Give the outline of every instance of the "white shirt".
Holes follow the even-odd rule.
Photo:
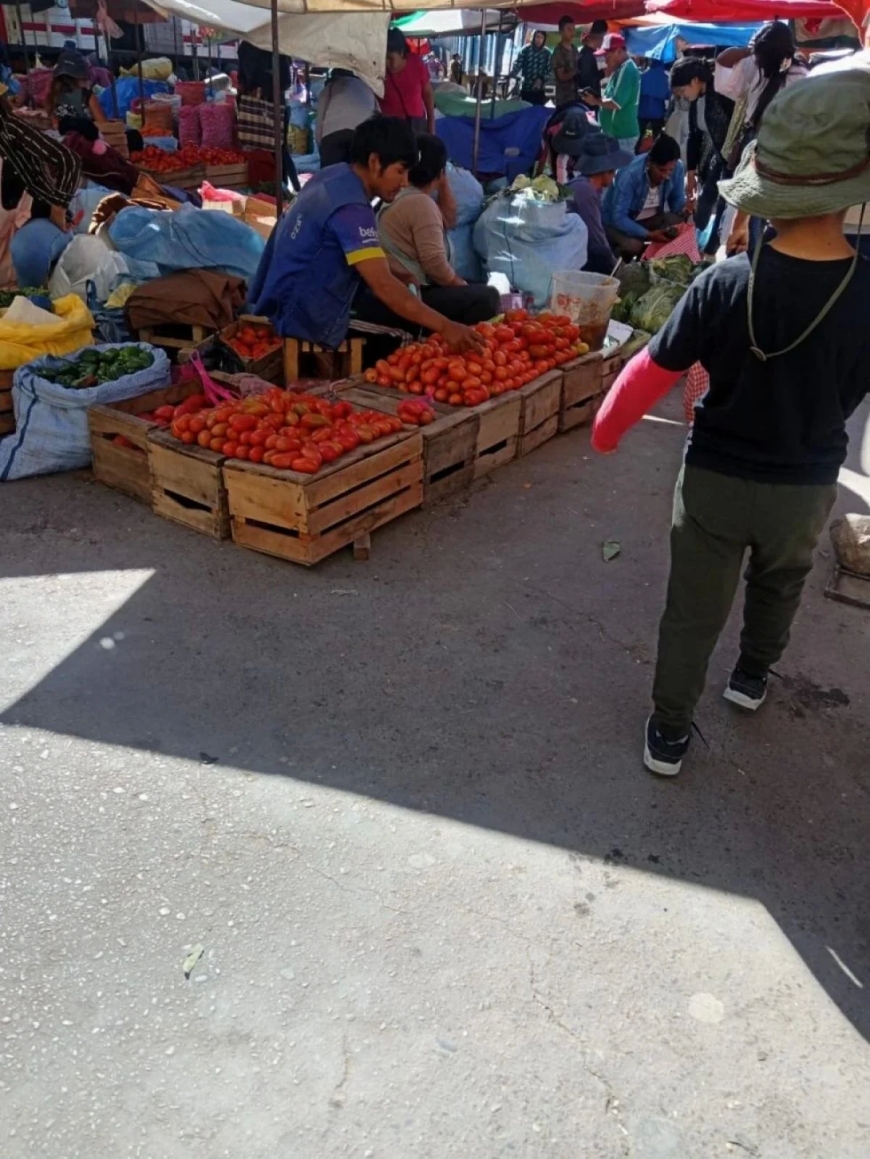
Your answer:
[[[661,187],[657,187],[650,185],[644,204],[636,219],[639,223],[657,215],[660,211]]]
[[[746,97],[745,121],[751,121],[761,94],[767,82],[761,73],[753,55],[750,54],[736,63],[731,69],[716,63],[714,70],[714,86],[716,91],[734,102]],[[801,64],[793,64],[786,75],[784,88],[808,75],[807,70]]]

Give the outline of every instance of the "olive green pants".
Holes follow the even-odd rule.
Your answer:
[[[671,566],[666,607],[661,623],[653,695],[656,722],[668,737],[685,736],[704,687],[709,659],[727,620],[733,602],[747,549],[746,587],[740,663],[752,675],[762,675],[779,660],[787,644],[807,574],[811,569],[814,549],[836,497],[837,485],[801,485],[760,483],[685,465],[676,484],[671,535]]]

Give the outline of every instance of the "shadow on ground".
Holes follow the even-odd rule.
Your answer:
[[[564,848],[571,856],[600,858],[760,900],[832,999],[858,1030],[870,1038],[866,985],[870,984],[870,919],[867,912],[870,747],[867,614],[822,598],[830,561],[821,556],[770,704],[757,720],[735,716],[717,696],[735,650],[734,621],[715,659],[699,720],[708,747],[698,742],[682,778],[663,784],[640,771],[640,746],[667,565],[666,526],[683,433],[674,423],[648,421],[615,459],[593,460],[584,434],[564,437],[501,472],[466,502],[407,517],[376,536],[372,561],[357,565],[343,555],[310,572],[196,536],[79,477],[36,480],[4,488],[3,577],[150,567],[155,574],[116,614],[5,712],[0,721],[208,762],[218,778],[224,765],[321,784]],[[604,564],[601,541],[619,540],[621,557]],[[845,494],[842,509],[863,509]]]

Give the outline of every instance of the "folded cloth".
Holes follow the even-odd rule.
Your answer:
[[[245,300],[245,282],[240,278],[210,270],[188,270],[156,279],[138,287],[130,296],[126,305],[126,318],[131,331],[170,323],[196,325],[215,330],[228,326]]]

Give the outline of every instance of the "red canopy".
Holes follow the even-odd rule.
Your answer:
[[[870,5],[870,0],[842,0],[841,4],[830,3],[825,0],[647,0],[645,5],[647,12],[673,17],[675,21],[692,21],[704,23],[745,23],[771,20],[776,18],[789,19],[807,18],[812,19],[842,19],[845,12],[860,25],[865,7]]]
[[[548,3],[534,4],[515,9],[524,23],[533,26],[557,26],[560,18],[565,15],[570,15],[578,25],[584,25],[599,19],[614,21],[630,19],[647,14],[644,0],[594,0],[590,3]]]

